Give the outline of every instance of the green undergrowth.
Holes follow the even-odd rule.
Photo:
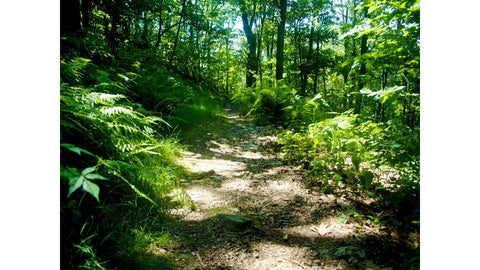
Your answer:
[[[221,97],[214,95],[208,90],[197,84],[179,78],[172,73],[157,65],[148,65],[139,71],[140,76],[136,78],[131,88],[134,93],[132,98],[142,105],[143,108],[162,116],[169,124],[169,128],[165,132],[176,133],[180,139],[188,141],[193,130],[201,126],[214,122],[219,122],[222,118],[223,113],[222,106],[225,102]]]
[[[296,127],[309,124],[326,118],[325,113],[329,106],[320,94],[312,98],[307,98],[299,96],[294,88],[281,81],[272,86],[257,86],[253,88],[239,88],[231,98],[233,103],[239,106],[239,112],[240,116],[249,117],[253,118],[255,123],[259,125],[265,125],[274,124],[278,126],[289,127]]]
[[[302,96],[291,86],[281,81],[270,85],[258,85],[254,87],[238,89],[231,100],[240,107],[240,115],[253,118],[256,124],[263,125],[273,124],[277,129],[278,142],[282,148],[286,162],[303,167],[308,175],[310,188],[322,193],[342,194],[354,197],[369,197],[378,202],[375,209],[385,214],[368,216],[372,221],[387,227],[405,239],[420,232],[420,174],[419,127],[413,115],[407,113],[409,109],[405,104],[406,99],[416,97],[407,91],[409,87],[395,86],[376,91],[363,89],[357,94],[363,96],[363,106],[360,112],[355,97],[344,101],[342,107],[331,97],[325,98],[326,92],[319,92],[310,96]],[[418,259],[419,248],[411,245],[392,244],[391,246],[402,250],[398,263],[408,264],[410,260]]]
[[[170,120],[173,125],[181,131],[181,135],[189,135],[185,133],[194,128],[198,128],[198,127],[213,123],[222,123],[224,112],[222,109],[223,100],[218,97],[205,93],[199,93],[199,94],[191,96],[189,100],[181,107],[175,109]]]
[[[372,209],[382,214],[368,216],[372,221],[385,227],[396,234],[403,240],[419,233],[420,229],[420,187],[418,133],[412,131],[407,127],[391,121],[385,123],[372,121],[350,111],[311,124],[301,130],[286,129],[278,133],[278,137],[287,162],[302,166],[311,177],[310,187],[322,193],[346,194],[354,198],[362,196],[370,197],[376,201]],[[419,247],[407,241],[399,242],[392,240],[381,249],[397,249],[400,253],[391,255],[398,263],[407,265],[412,259],[418,264]],[[384,177],[389,172],[390,176]]]
[[[60,144],[61,166],[61,251],[62,269],[170,269],[171,259],[158,251],[175,245],[174,238],[168,229],[170,223],[168,213],[171,207],[188,205],[190,200],[178,182],[187,172],[176,162],[184,148],[178,139],[182,128],[207,121],[219,112],[219,105],[201,92],[162,69],[146,68],[135,62],[129,67],[119,67],[101,66],[88,59],[77,57],[72,59],[64,59],[61,63],[61,87],[60,91],[61,113],[61,140]],[[167,98],[170,89],[173,94]]]
[[[212,128],[216,134],[222,133],[227,125],[225,117],[225,111],[222,109],[225,104],[225,99],[205,93],[205,94],[199,92],[199,94],[194,96],[190,100],[190,102],[174,110],[173,114],[169,119],[172,124],[179,132],[179,139],[186,147],[190,147],[195,144],[199,143],[201,139],[208,135]]]

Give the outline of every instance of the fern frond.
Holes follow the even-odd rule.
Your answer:
[[[139,149],[134,150],[129,153],[130,154],[135,155],[133,154],[143,153],[147,153],[161,156],[164,155],[158,152],[154,151],[151,150],[157,149],[162,146],[155,144],[145,144],[144,147],[139,147]]]
[[[148,196],[144,193],[142,192],[134,185],[119,173],[115,167],[113,165],[116,164],[110,161],[106,160],[105,161],[105,165],[113,170],[110,171],[116,176],[122,180],[128,185],[140,196],[146,199],[150,202],[157,207],[159,205]]]
[[[152,122],[150,123],[154,123],[158,122],[166,124],[169,127],[171,127],[171,125],[163,119],[159,117],[153,116],[147,116],[146,118]]]
[[[122,124],[114,122],[115,123],[108,123],[108,127],[109,127],[115,130],[120,133],[122,133],[122,131],[127,134],[132,134],[140,132],[140,130],[139,128],[135,126]]]
[[[119,92],[124,93],[128,91],[128,89],[124,84],[117,82],[103,82],[93,86],[93,91],[101,93],[117,93]]]
[[[109,116],[114,115],[123,114],[132,116],[134,115],[133,112],[132,108],[120,106],[117,106],[109,107],[106,106],[99,109],[101,113]]]
[[[134,144],[116,144],[117,148],[119,148],[121,152],[132,151],[136,148],[136,145]]]
[[[72,129],[77,131],[81,133],[84,132],[89,131],[84,127],[79,123],[79,122],[72,119],[67,120],[63,119],[61,119],[60,122],[61,127],[72,128]]]
[[[99,102],[111,104],[113,105],[118,100],[126,98],[124,95],[120,94],[112,94],[100,92],[91,92],[89,95],[88,99],[93,101],[98,104]]]

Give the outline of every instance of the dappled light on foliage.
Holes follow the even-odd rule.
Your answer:
[[[60,175],[61,259],[62,269],[419,269],[420,218],[420,28],[418,0],[275,1],[253,0],[229,1],[206,0],[190,1],[108,1],[74,0],[62,2],[60,51]]]

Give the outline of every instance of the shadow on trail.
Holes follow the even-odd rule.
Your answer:
[[[187,269],[255,269],[239,267],[235,264],[229,262],[234,258],[243,262],[243,266],[259,259],[259,254],[262,254],[261,246],[264,244],[312,250],[311,257],[305,258],[306,262],[301,263],[302,267],[293,269],[364,269],[368,260],[378,266],[382,265],[386,269],[417,269],[412,266],[418,262],[416,255],[416,250],[408,249],[401,242],[395,241],[387,234],[375,235],[365,234],[361,236],[331,237],[327,235],[304,235],[283,233],[293,226],[320,224],[330,216],[316,216],[306,221],[292,210],[308,207],[305,203],[299,203],[297,199],[286,205],[280,205],[267,207],[259,206],[254,209],[241,209],[240,212],[249,212],[245,216],[252,219],[254,226],[246,228],[238,228],[224,223],[217,215],[201,221],[194,221],[176,220],[176,228],[184,228],[178,232],[181,244],[177,255],[191,261],[195,266]],[[323,212],[338,211],[342,206],[332,205],[322,210]],[[282,257],[275,258],[275,254],[266,254],[272,256],[273,261]],[[405,258],[414,258],[410,263]]]
[[[199,134],[194,140],[190,139],[187,145],[187,150],[191,152],[193,158],[200,160],[210,161],[214,163],[222,160],[241,163],[245,166],[241,171],[248,171],[252,173],[263,173],[276,167],[285,166],[284,162],[273,154],[279,149],[277,144],[266,139],[263,143],[258,143],[259,138],[268,136],[265,134],[259,134],[258,129],[256,132],[254,125],[249,125],[239,124],[240,120],[234,120],[229,120],[227,124],[223,123],[218,125],[212,124],[211,129],[205,131]]]
[[[407,243],[407,230],[399,231],[401,225],[385,222],[381,229],[371,224],[381,221],[399,219],[381,216],[384,209],[395,202],[393,196],[384,196],[385,201],[381,201],[367,205],[351,199],[341,193],[330,195],[335,198],[325,203],[318,200],[322,195],[315,195],[316,201],[309,201],[313,196],[292,196],[270,201],[268,192],[261,194],[252,189],[247,192],[230,190],[224,194],[236,208],[234,215],[246,217],[252,221],[252,226],[240,227],[225,223],[218,212],[226,209],[208,209],[210,214],[203,218],[191,220],[179,218],[173,222],[172,232],[178,236],[179,247],[175,249],[175,269],[324,269],[417,269],[419,250]],[[230,168],[228,177],[221,171],[206,169],[200,172],[192,172],[184,186],[208,185],[220,187],[233,176],[237,178],[250,178],[254,185],[265,173],[287,165],[271,153],[278,152],[278,146],[271,142],[258,140],[267,135],[259,128],[247,121],[236,117],[234,109],[229,107],[228,115],[220,122],[212,123],[200,132],[196,131],[197,136],[191,136],[189,150],[192,154],[192,160],[204,162],[209,165],[219,162],[240,164],[239,168]],[[306,257],[296,261],[287,255],[300,250]],[[267,180],[258,181],[258,185],[271,185],[277,175],[270,175]],[[261,260],[271,260],[264,266],[256,265]],[[289,268],[281,268],[281,263],[290,262]],[[283,252],[276,252],[268,247],[275,247]],[[288,174],[283,176],[291,180]],[[376,227],[377,231],[369,230]],[[282,173],[280,168],[276,173]]]

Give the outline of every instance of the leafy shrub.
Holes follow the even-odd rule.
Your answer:
[[[272,123],[277,124],[283,124],[288,122],[288,116],[284,108],[289,106],[294,103],[295,100],[296,90],[280,82],[277,86],[265,87],[258,86],[255,88],[242,88],[238,90],[232,98],[232,101],[240,107],[240,115],[247,117],[252,116],[257,124],[264,125]]]
[[[194,89],[181,80],[177,78],[164,69],[157,67],[147,67],[139,73],[144,75],[137,79],[132,87],[132,88],[136,94],[135,99],[137,102],[142,104],[146,110],[157,112],[163,115],[171,115],[176,108],[184,104],[190,104],[195,92]]]
[[[331,178],[337,183],[344,180],[349,183],[359,183],[366,188],[370,187],[374,176],[372,172],[367,168],[366,164],[375,164],[379,153],[379,143],[382,139],[382,134],[383,128],[380,124],[369,121],[359,121],[358,115],[354,115],[351,110],[332,118],[326,119],[320,122],[309,125],[308,130],[304,132],[283,131],[279,136],[279,143],[283,144],[286,159],[292,160],[303,163],[309,170],[312,174],[325,182]]]
[[[394,166],[408,170],[412,169],[417,171],[414,174],[418,173],[420,157],[420,131],[418,127],[413,129],[399,121],[390,120],[386,124],[388,128],[388,132],[385,133],[385,150],[383,153],[382,157],[385,162]]]
[[[205,93],[197,91],[191,97],[189,101],[174,109],[172,116],[169,117],[171,124],[183,131],[185,131],[194,126],[210,123],[216,119],[223,114],[223,110],[221,109],[219,100]]]
[[[326,111],[329,107],[329,105],[324,99],[321,94],[317,94],[314,98],[301,97],[296,95],[293,101],[290,105],[283,108],[286,114],[286,124],[294,128],[303,127],[316,122],[323,120],[326,116]]]

